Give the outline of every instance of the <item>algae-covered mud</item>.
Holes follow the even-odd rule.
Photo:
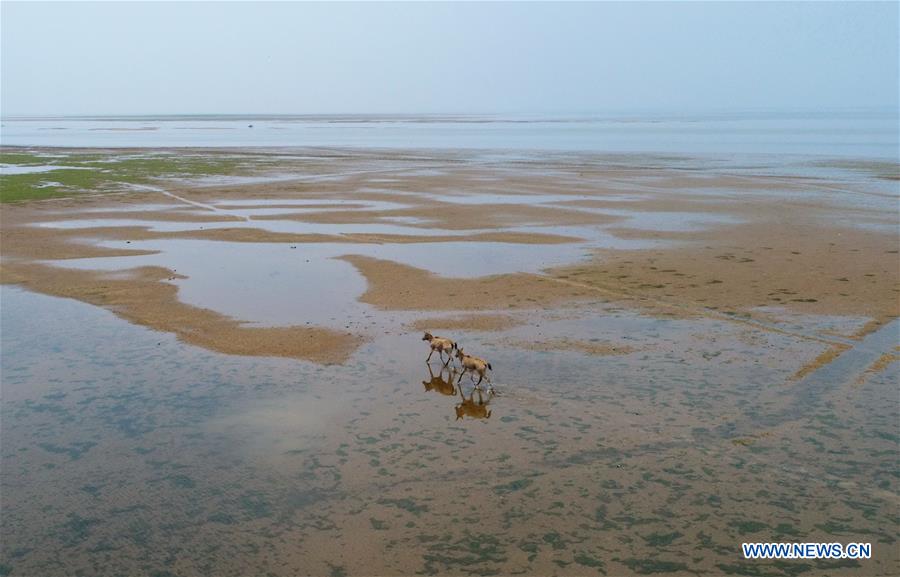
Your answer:
[[[900,572],[898,481],[900,451],[897,164],[817,158],[727,158],[532,152],[331,149],[135,150],[2,149],[2,365],[2,575],[509,575],[893,575]],[[742,557],[741,542],[871,542],[872,559],[751,561]],[[445,369],[420,338],[427,329],[490,361],[495,395],[477,391],[455,362]]]

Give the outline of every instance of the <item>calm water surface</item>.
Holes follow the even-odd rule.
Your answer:
[[[416,116],[408,115],[386,116],[345,115],[341,116],[190,116],[3,118],[0,139],[4,145],[39,146],[121,147],[222,146],[319,146],[365,148],[516,149],[629,153],[722,154],[794,154],[897,159],[900,154],[900,136],[897,129],[899,117],[897,110],[844,111],[829,112],[771,111],[719,114],[657,114],[557,116]]]

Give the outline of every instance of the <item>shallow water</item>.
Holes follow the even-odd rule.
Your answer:
[[[390,260],[449,277],[473,277],[520,272],[537,272],[550,266],[576,261],[583,256],[585,249],[577,245],[523,245],[500,243],[450,242],[415,244],[309,243],[299,245],[256,243],[233,243],[193,240],[160,240],[162,241],[102,242],[102,246],[159,251],[155,254],[130,257],[110,257],[51,261],[55,266],[96,270],[121,270],[143,266],[164,266],[188,277],[169,281],[179,286],[179,300],[192,305],[217,311],[241,320],[265,325],[320,324],[344,327],[349,319],[363,312],[373,314],[369,307],[356,301],[366,290],[366,279],[349,263],[337,258],[346,255],[361,255]],[[437,295],[436,298],[449,299],[453,297]]]
[[[595,210],[581,207],[579,211],[594,212],[615,216],[620,216],[625,218],[618,226],[634,229],[665,232],[694,231],[715,226],[734,224],[741,222],[739,218],[727,215],[669,211],[665,212],[639,211],[606,208]]]
[[[785,382],[800,360],[815,354],[822,344],[722,321],[651,318],[597,304],[529,316],[529,324],[498,334],[459,333],[459,340],[492,361],[498,396],[490,399],[488,418],[458,417],[459,390],[443,395],[423,361],[426,350],[419,336],[395,327],[362,346],[345,366],[325,367],[297,361],[220,355],[178,343],[174,337],[134,326],[101,309],[3,286],[2,307],[3,558],[13,575],[158,573],[212,575],[271,574],[554,573],[734,573],[763,570],[772,575],[820,574],[842,568],[854,574],[894,574],[898,561],[892,513],[897,487],[897,364],[858,387],[846,382],[825,392],[799,416],[783,411],[799,398]],[[872,541],[876,558],[866,562],[750,563],[737,559],[741,541],[742,540]],[[633,353],[594,357],[567,350],[544,353],[520,350],[509,342],[562,338],[630,344]],[[723,425],[749,416],[780,416],[763,428],[723,437]]]
[[[26,165],[0,164],[0,175],[34,174],[50,172],[56,170],[73,168],[71,167],[56,165]]]
[[[897,110],[803,112],[771,110],[724,114],[689,115],[660,113],[623,115],[547,116],[255,116],[107,117],[3,118],[2,133],[3,144],[31,146],[120,146],[133,147],[199,146],[342,146],[376,148],[502,149],[637,152],[664,152],[682,154],[815,154],[839,156],[898,158]]]
[[[312,213],[326,211],[352,211],[357,210],[380,211],[407,208],[408,205],[394,202],[362,200],[322,199],[296,200],[260,199],[258,200],[226,200],[213,203],[216,208],[241,217],[252,218],[262,216],[276,216],[288,214],[295,214]]]
[[[346,234],[350,233],[369,234],[429,236],[442,236],[455,233],[447,231],[385,223],[347,224],[320,223],[289,220],[224,220],[220,222],[191,222],[127,219],[104,219],[65,220],[43,223],[39,225],[54,228],[70,229],[106,227],[144,227],[156,232],[173,232],[203,229],[223,229],[234,228],[257,229],[276,233],[299,234]],[[229,211],[224,216],[239,216],[244,211]]]

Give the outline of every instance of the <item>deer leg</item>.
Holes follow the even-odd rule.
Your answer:
[[[426,364],[427,363],[429,362],[432,355],[433,355],[434,349],[432,348],[426,360]]]
[[[483,373],[479,373],[479,379],[476,383],[475,386],[475,390],[479,390],[479,396],[481,391],[480,387],[480,383],[481,383],[484,377]]]
[[[463,376],[466,372],[467,370],[468,369],[464,367],[462,372],[461,372],[458,381],[457,379],[457,384],[460,382]],[[461,389],[460,390],[461,392]]]

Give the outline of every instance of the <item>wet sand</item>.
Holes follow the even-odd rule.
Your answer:
[[[590,355],[623,355],[635,352],[635,349],[629,346],[607,342],[572,340],[564,337],[555,340],[539,341],[508,341],[504,344],[514,347],[532,351],[537,351],[548,352],[566,350],[576,351]]]
[[[416,320],[410,327],[416,330],[427,331],[434,329],[442,329],[472,331],[497,331],[511,328],[522,324],[525,322],[509,315],[491,314],[470,314],[462,315],[456,314],[450,317],[432,317]]]
[[[895,185],[881,164],[806,162],[747,170],[701,159],[563,154],[255,150],[261,169],[241,180],[162,180],[140,188],[2,207],[3,355],[3,572],[13,575],[116,574],[204,575],[639,574],[891,575],[900,572],[896,533],[898,381],[896,338],[899,268]],[[497,396],[478,406],[469,379],[424,362],[423,330],[441,331],[492,363]],[[873,560],[746,562],[738,549],[743,541],[873,542]]]
[[[801,313],[864,316],[885,321],[900,315],[900,290],[896,250],[890,234],[835,225],[780,222],[744,224],[713,232],[667,233],[616,231],[632,238],[666,238],[690,242],[689,246],[671,250],[627,251],[602,251],[591,265],[562,269],[557,275],[589,285],[617,288],[631,295],[644,295],[710,309],[753,314],[753,308],[777,306]]]
[[[426,271],[388,261],[358,256],[347,256],[343,259],[354,265],[367,280],[368,288],[361,298],[362,302],[368,303],[385,310],[429,310],[433,311],[519,309],[543,308],[554,304],[595,298],[590,291],[553,282],[539,275],[519,274],[495,275],[473,279],[443,278]]]

